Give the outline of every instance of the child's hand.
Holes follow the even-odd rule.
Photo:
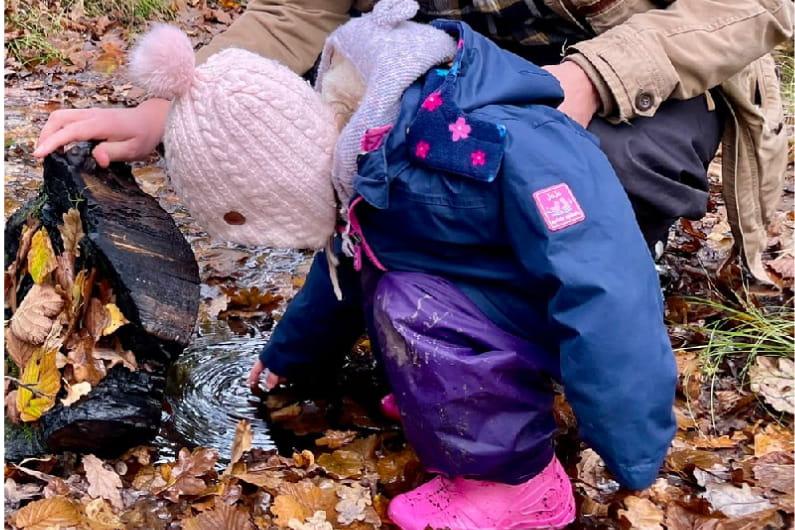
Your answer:
[[[264,364],[258,359],[254,364],[249,374],[247,381],[249,387],[253,393],[257,393],[259,389],[259,383],[262,372],[266,371],[265,384],[265,389],[269,391],[273,389],[279,382],[284,382],[284,378],[282,378],[268,370],[266,370]]]
[[[33,155],[38,158],[42,158],[64,145],[77,141],[98,140],[103,142],[95,147],[92,154],[101,167],[107,167],[112,161],[133,161],[145,158],[154,150],[163,137],[166,119],[171,102],[163,99],[150,99],[133,108],[81,109],[58,110],[52,113],[41,132]]]

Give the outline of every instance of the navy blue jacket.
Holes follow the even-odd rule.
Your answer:
[[[439,275],[453,282],[497,325],[560,355],[560,374],[567,398],[577,415],[582,436],[600,454],[621,484],[637,490],[653,483],[676,429],[672,408],[677,372],[663,320],[663,306],[654,264],[636,222],[628,198],[594,137],[554,108],[563,97],[558,81],[544,70],[500,48],[461,22],[437,21],[433,23],[462,40],[452,68],[432,71],[405,92],[398,120],[379,150],[361,156],[354,189],[364,199],[355,212],[369,246],[388,270],[416,271]],[[352,308],[362,300],[354,287],[344,302],[334,302],[327,279],[312,277],[285,314],[262,358],[274,372],[289,375],[331,339],[311,329],[318,325],[317,312],[325,312],[323,327],[340,342],[350,341],[351,327],[363,324]]]

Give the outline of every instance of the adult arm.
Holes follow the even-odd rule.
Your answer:
[[[652,116],[663,101],[669,98],[686,99],[699,95],[727,80],[755,60],[768,53],[779,43],[791,37],[793,29],[793,3],[789,0],[676,0],[665,9],[651,9],[635,14],[627,9],[614,9],[589,20],[591,27],[600,34],[594,38],[571,46],[566,60],[574,62],[587,72],[600,94],[602,116],[615,119],[627,120],[637,116]],[[639,10],[648,8],[649,0],[632,3]]]

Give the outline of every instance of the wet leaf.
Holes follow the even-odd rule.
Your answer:
[[[88,525],[91,530],[117,530],[125,527],[121,520],[114,512],[110,504],[104,498],[97,498],[84,505],[84,520]]]
[[[104,362],[93,357],[94,339],[90,336],[84,336],[75,342],[72,348],[68,351],[67,358],[68,363],[71,364],[75,382],[81,382],[88,381],[94,388],[105,377],[106,373]]]
[[[618,515],[621,520],[628,523],[630,528],[640,530],[663,530],[662,524],[664,517],[664,512],[653,503],[647,499],[640,498],[635,496],[630,496],[624,499],[625,510],[619,510]]]
[[[32,530],[48,530],[54,528],[74,526],[81,524],[82,518],[75,504],[65,497],[59,496],[32,502],[18,511],[15,516],[15,525],[20,528]]]
[[[217,503],[215,507],[195,517],[188,518],[182,521],[182,530],[255,530],[248,513],[244,510],[225,503]]]
[[[669,470],[675,473],[684,474],[690,473],[695,468],[697,468],[708,471],[722,466],[722,458],[717,454],[712,452],[690,449],[673,450],[666,459],[666,465]]]
[[[303,522],[293,519],[289,521],[288,526],[291,530],[333,530],[334,527],[328,522],[326,513],[323,511],[316,511],[312,516],[308,518]]]
[[[167,485],[158,492],[173,502],[177,502],[179,497],[183,495],[197,495],[202,493],[207,487],[204,477],[213,471],[218,455],[214,450],[206,448],[196,448],[191,452],[184,448],[179,451],[177,462],[171,470],[170,477]]]
[[[42,345],[52,328],[56,316],[63,310],[65,302],[52,286],[46,285],[34,285],[23,300],[11,319],[10,330],[20,340],[35,345]],[[18,366],[24,366],[24,363]]]
[[[347,444],[355,439],[358,434],[354,431],[349,431],[327,430],[322,438],[318,438],[315,442],[316,445],[322,447],[324,446],[330,449],[337,449]]]
[[[276,518],[274,522],[277,526],[284,527],[288,526],[291,520],[303,521],[318,511],[322,511],[326,513],[335,513],[335,507],[338,501],[334,488],[321,488],[306,479],[296,483],[284,483],[280,494],[275,497],[270,510]]]
[[[106,307],[99,298],[93,297],[89,299],[85,316],[85,328],[92,337],[97,340],[102,336],[103,332],[110,320]]]
[[[55,351],[39,348],[34,353],[20,376],[21,383],[17,396],[17,408],[20,413],[20,419],[25,422],[35,421],[39,418],[54,405],[56,396],[60,388],[60,374],[55,364]]]
[[[793,360],[785,358],[773,358],[759,355],[749,370],[751,390],[761,395],[765,401],[777,411],[795,414],[795,368]]]
[[[120,491],[122,484],[120,477],[115,471],[105,467],[103,461],[93,455],[89,454],[83,457],[83,465],[89,485],[88,494],[93,498],[103,498],[108,500],[115,508],[120,509],[123,507]]]
[[[303,450],[299,453],[297,452],[293,454],[292,458],[295,465],[297,467],[306,469],[312,467],[315,463],[315,456],[311,451],[307,450]]]
[[[67,393],[66,397],[61,399],[61,403],[66,407],[68,407],[75,403],[90,392],[92,388],[91,384],[87,382],[83,382],[72,385],[65,383],[65,386]]]
[[[740,488],[726,483],[707,484],[706,490],[701,496],[707,500],[715,511],[718,511],[729,517],[739,517],[751,514],[772,508],[772,505],[760,495],[756,494],[748,484],[743,484]]]
[[[238,479],[264,489],[272,494],[277,493],[285,481],[284,472],[279,470],[265,469],[259,470],[238,472],[234,472],[233,476]]]
[[[47,231],[42,227],[34,235],[31,242],[31,247],[27,256],[27,262],[28,270],[35,283],[39,284],[43,283],[56,268],[56,260]]]
[[[100,44],[101,52],[94,62],[93,68],[97,71],[106,74],[112,74],[125,62],[124,42],[116,37],[105,35]]]
[[[327,453],[320,455],[317,460],[317,464],[328,474],[334,478],[339,479],[359,477],[361,475],[364,464],[364,460],[360,454],[342,449],[329,454]]]
[[[106,336],[113,333],[122,326],[129,323],[118,307],[113,302],[105,305],[106,314],[108,315],[108,319],[102,331],[102,336]]]
[[[251,449],[252,445],[253,434],[251,428],[251,423],[244,419],[240,420],[236,428],[235,435],[232,447],[230,466],[239,461],[243,454]]]
[[[150,465],[146,465],[138,471],[132,482],[132,487],[137,490],[143,491],[156,492],[161,491],[169,484],[159,471],[159,470]]]

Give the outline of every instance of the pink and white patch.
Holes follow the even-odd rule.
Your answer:
[[[533,193],[533,197],[547,227],[551,231],[557,231],[579,223],[585,220],[585,214],[568,185],[564,183],[560,183]]]
[[[384,125],[386,126],[377,127],[366,130],[361,141],[360,147],[363,153],[367,153],[378,149],[382,144],[385,138],[392,128],[392,125]]]

